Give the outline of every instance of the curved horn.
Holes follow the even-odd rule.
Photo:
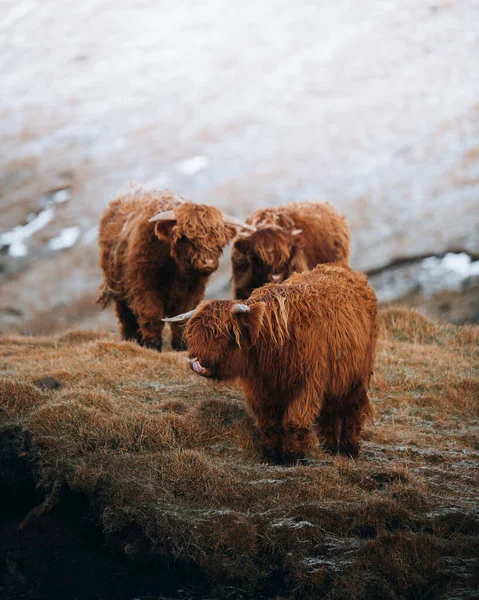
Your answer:
[[[302,233],[302,230],[300,229],[294,229],[291,231],[291,235],[294,236],[296,236]]]
[[[240,228],[246,229],[251,231],[255,231],[256,229],[255,228],[232,216],[231,215],[223,214],[223,218],[225,223]]]
[[[195,313],[197,309],[194,309],[190,311],[173,317],[163,318],[162,321],[167,322],[184,323],[188,321]]]
[[[232,314],[240,314],[249,313],[250,311],[250,307],[246,305],[241,303],[237,303],[232,306],[231,311]]]
[[[149,222],[166,221],[176,221],[176,218],[173,210],[169,210],[169,211],[160,212],[149,219]]]

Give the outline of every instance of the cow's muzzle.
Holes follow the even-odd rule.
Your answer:
[[[198,374],[204,377],[211,377],[212,373],[210,369],[203,367],[197,358],[193,358],[189,359],[190,368]]]

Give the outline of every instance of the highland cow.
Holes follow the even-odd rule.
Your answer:
[[[208,278],[217,269],[219,259],[225,246],[242,226],[248,227],[235,218],[224,215],[215,207],[192,203],[168,191],[158,192],[136,188],[110,202],[102,217],[99,230],[100,262],[104,275],[104,280],[98,302],[105,307],[109,302],[114,301],[123,340],[137,340],[141,345],[162,351],[162,317],[191,309],[202,300]],[[183,339],[181,325],[172,324],[172,347],[176,350],[186,349]]]
[[[291,203],[282,207],[261,209],[252,214],[246,221],[256,230],[252,232],[240,232],[233,243],[232,257],[234,297],[238,299],[247,299],[253,290],[269,282],[280,283],[294,272],[303,272],[321,263],[337,262],[348,263],[350,248],[350,233],[345,217],[341,216],[328,202],[304,202],[302,203]]]
[[[188,322],[185,332],[189,350],[191,368],[200,375],[224,381],[239,379],[243,387],[247,403],[257,423],[266,459],[288,463],[303,459],[308,449],[313,423],[326,451],[354,457],[358,456],[360,436],[364,423],[374,413],[368,392],[373,367],[378,330],[376,297],[365,276],[341,265],[317,265],[314,270],[292,276],[282,284],[269,284],[255,290],[246,302],[219,300],[203,302],[197,309],[174,318],[174,322]]]

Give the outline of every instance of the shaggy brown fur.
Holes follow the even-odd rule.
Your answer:
[[[328,202],[304,202],[299,204],[293,203],[277,208],[260,209],[251,215],[246,222],[256,228],[256,232],[239,234],[234,241],[232,254],[234,297],[238,299],[248,298],[253,290],[268,282],[280,283],[294,272],[302,272],[315,266],[320,263],[337,262],[348,263],[350,248],[350,233],[345,217],[341,216]]]
[[[168,191],[157,192],[134,188],[129,193],[110,202],[101,219],[99,233],[100,263],[104,273],[104,281],[98,302],[105,307],[110,301],[114,301],[123,339],[133,339],[145,346],[161,350],[162,343],[163,317],[192,309],[202,300],[208,278],[217,268],[223,249],[236,233],[235,227],[225,223],[221,211],[211,206],[195,204],[186,201]],[[185,349],[181,325],[172,323],[172,347],[177,350]],[[148,220],[158,213],[174,209],[174,219],[153,223]]]
[[[318,265],[314,270],[294,275],[281,285],[270,284],[256,290],[243,305],[233,301],[208,301],[201,304],[189,321],[185,332],[193,369],[202,375],[224,380],[240,379],[248,404],[257,422],[266,456],[280,462],[302,459],[307,451],[311,426],[315,423],[325,448],[332,453],[340,452],[353,457],[357,457],[361,431],[365,420],[373,415],[373,407],[368,394],[378,332],[376,297],[365,276],[341,265]]]

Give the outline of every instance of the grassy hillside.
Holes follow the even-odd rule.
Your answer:
[[[479,461],[478,415],[479,409],[479,328],[443,325],[428,320],[413,311],[391,309],[381,314],[382,329],[372,390],[378,416],[367,428],[359,461],[326,456],[318,446],[312,449],[315,465],[284,468],[262,464],[252,421],[245,411],[240,390],[234,386],[222,386],[196,376],[187,368],[185,353],[156,353],[102,332],[74,331],[50,338],[4,337],[0,345],[0,431],[4,440],[24,455],[44,496],[44,504],[23,521],[25,530],[61,503],[61,490],[68,489],[87,497],[91,516],[99,522],[107,543],[133,559],[181,561],[198,568],[216,585],[232,585],[257,594],[339,599],[430,598],[470,598],[479,583],[479,526],[477,480]],[[15,478],[3,471],[14,499]]]

